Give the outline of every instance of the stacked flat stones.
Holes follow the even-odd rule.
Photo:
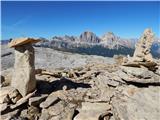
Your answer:
[[[139,67],[143,66],[148,68],[149,69],[154,71],[155,70],[157,65],[156,62],[154,62],[153,58],[150,52],[151,51],[151,47],[154,40],[154,35],[151,29],[146,29],[143,34],[140,38],[138,42],[135,47],[135,51],[133,57],[129,59],[126,63],[123,64],[124,66]]]
[[[122,79],[127,82],[137,83],[146,84],[158,84],[159,86],[160,82],[159,65],[157,61],[154,59],[153,58],[150,51],[151,49],[152,44],[154,39],[154,36],[151,30],[150,29],[146,29],[140,39],[136,45],[135,50],[133,57],[129,57],[122,65],[121,67],[120,65],[121,70],[119,71],[119,75],[121,78]]]

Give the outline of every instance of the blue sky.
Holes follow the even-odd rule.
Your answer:
[[[145,28],[152,28],[152,29],[156,36],[160,36],[159,32],[160,24],[160,2],[99,2],[98,1],[94,2],[57,2],[53,1],[47,2],[41,1],[25,1],[27,2],[21,1],[13,1],[6,1],[1,3],[2,11],[1,21],[2,27],[2,34],[1,38],[4,39],[20,37],[43,37],[50,38],[56,35],[72,35],[79,36],[83,32],[87,30],[95,33],[100,36],[109,31],[115,32],[113,33],[124,38],[133,38],[138,37],[141,35]]]

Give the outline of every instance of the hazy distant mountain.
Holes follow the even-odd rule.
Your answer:
[[[7,39],[9,40],[1,40],[1,44],[3,45],[4,44],[9,44],[7,43],[11,40]]]

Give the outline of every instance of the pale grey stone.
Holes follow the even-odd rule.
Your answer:
[[[59,98],[55,96],[54,97],[54,93],[53,95],[51,94],[50,94],[45,101],[40,104],[40,107],[43,108],[47,108],[51,105],[58,100],[59,100]]]
[[[31,93],[30,93],[26,96],[17,101],[17,103],[13,105],[10,106],[11,109],[14,109],[20,106],[28,101],[31,96],[32,98],[33,94],[34,96],[36,91],[35,91]]]
[[[0,104],[0,112],[2,112],[6,110],[8,106],[7,107],[7,103],[2,103],[4,104]]]
[[[160,109],[159,102],[160,102],[159,95],[160,87],[154,87],[143,88],[139,88],[132,86],[128,86],[123,90],[122,95],[117,96],[112,99],[112,102],[114,114],[113,116],[117,119],[126,120],[158,120],[159,118],[159,113]]]
[[[47,94],[43,94],[45,95],[35,97],[31,97],[29,100],[29,105],[32,106],[37,106],[46,99],[48,95]]]
[[[78,112],[81,112],[76,116],[75,116],[74,120],[98,120],[101,114],[105,114],[103,113],[107,112],[107,110],[111,109],[111,106],[109,104],[105,103],[95,103],[83,102],[82,105],[82,109]]]
[[[35,70],[34,62],[35,58],[34,53],[34,49],[31,44],[28,44],[24,45],[15,47],[15,58],[14,71],[14,75],[12,79],[11,86],[16,87],[14,88],[18,89],[22,96],[26,96],[28,93],[33,92],[36,88]]]

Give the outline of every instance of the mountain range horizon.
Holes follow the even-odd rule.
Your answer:
[[[141,36],[137,37],[127,37],[121,36],[117,34],[116,34],[112,31],[107,31],[102,34],[103,35],[98,35],[94,32],[90,30],[85,30],[82,32],[78,34],[80,35],[66,34],[62,34],[64,35],[59,34],[50,36],[51,37],[46,37],[39,35],[39,37],[27,36],[24,35],[15,37],[14,38],[10,37],[5,39],[1,39],[0,41],[5,40],[14,39],[24,37],[39,38],[44,38],[48,40],[50,40],[54,37],[56,36],[57,37],[71,36],[78,37],[83,33],[86,32],[92,33],[101,38],[103,36],[109,33],[110,33],[118,37],[125,39],[139,39],[140,37]],[[160,40],[160,36],[159,36],[155,34],[155,37],[153,38]]]

